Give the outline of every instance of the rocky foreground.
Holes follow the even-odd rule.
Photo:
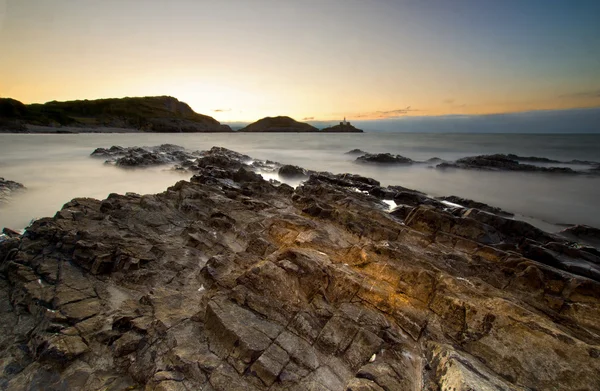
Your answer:
[[[0,242],[1,275],[0,284],[0,388],[14,390],[354,390],[587,390],[600,389],[600,251],[589,242],[600,237],[591,227],[572,228],[562,236],[548,234],[528,224],[476,208],[454,207],[445,200],[435,200],[401,186],[382,187],[373,179],[347,174],[314,173],[298,188],[261,179],[244,155],[214,147],[188,167],[197,174],[157,195],[111,194],[106,200],[74,199],[53,217],[36,220],[24,235]],[[399,206],[390,212],[383,200],[393,199]]]

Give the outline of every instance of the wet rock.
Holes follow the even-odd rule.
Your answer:
[[[505,211],[497,207],[495,207],[476,201],[471,200],[456,196],[446,196],[437,198],[442,201],[445,201],[460,205],[466,208],[473,208],[481,210],[487,212],[503,216],[510,217],[515,215]]]
[[[284,165],[279,169],[278,173],[280,177],[285,178],[303,178],[307,177],[306,171],[303,169],[297,166],[289,165]]]
[[[18,238],[21,234],[18,232],[9,228],[5,227],[2,230],[2,234],[3,234],[10,238]]]
[[[599,254],[575,238],[548,234],[527,224],[472,207],[455,209],[422,193],[399,186],[382,187],[376,180],[352,174],[314,173],[296,189],[262,180],[255,167],[277,164],[258,162],[236,152],[216,147],[200,154],[189,170],[195,173],[190,181],[180,181],[159,195],[112,194],[104,200],[74,199],[53,217],[34,221],[25,234],[0,240],[0,388],[25,389],[272,390],[465,390],[474,389],[513,390],[596,389],[599,381],[600,309]],[[392,199],[405,202],[389,213],[382,200]],[[593,228],[571,230],[582,237],[594,237]],[[161,152],[170,153],[178,149],[167,145]]]
[[[108,158],[107,162],[112,163],[122,167],[140,167],[167,164],[179,164],[188,165],[197,159],[199,152],[188,152],[182,147],[171,144],[163,144],[155,147],[130,147],[126,148],[118,146],[113,146],[109,148],[98,148],[91,153],[91,157],[97,157]]]
[[[379,154],[367,154],[357,157],[356,161],[360,163],[368,163],[391,164],[411,164],[414,162],[410,159],[399,155],[395,155],[388,153],[381,153]]]
[[[565,229],[559,232],[560,235],[568,239],[585,243],[593,246],[600,250],[600,229],[592,227],[585,225],[576,225]]]

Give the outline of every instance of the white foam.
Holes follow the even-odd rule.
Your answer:
[[[397,207],[397,204],[392,200],[384,200],[382,201],[390,207],[388,208],[392,210]]]
[[[462,208],[464,209],[465,207],[461,205],[447,201],[444,200],[440,202],[447,206],[455,208]]]

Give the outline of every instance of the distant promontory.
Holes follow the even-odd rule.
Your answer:
[[[169,96],[154,96],[152,97],[133,97],[67,101],[61,102],[53,101],[42,104],[25,104],[12,98],[0,98],[0,132],[21,133],[95,133],[145,132],[166,133],[221,132],[234,132],[230,127],[209,116],[197,113],[186,103]],[[321,130],[307,123],[297,121],[287,116],[263,118],[242,128],[237,132],[330,133],[363,133],[345,120],[336,125]]]
[[[333,132],[337,133],[344,132],[349,132],[362,133],[363,131],[354,127],[348,122],[344,121],[337,125],[320,130],[317,128],[307,123],[297,121],[287,116],[279,116],[275,117],[266,117],[248,125],[237,132],[270,132],[274,133],[281,132],[291,132],[304,133],[308,132],[323,133],[329,133]]]
[[[0,98],[0,131],[17,132],[26,132],[32,129],[57,129],[53,132],[60,132],[69,133],[101,131],[109,129],[149,132],[232,132],[230,127],[222,124],[214,118],[194,112],[189,105],[173,97],[167,96],[157,96],[155,97],[134,97],[88,100],[82,100],[59,102],[53,101],[42,104],[32,104],[26,105],[16,100],[8,98]]]

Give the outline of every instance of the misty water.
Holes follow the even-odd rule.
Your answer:
[[[191,174],[178,172],[166,167],[126,169],[104,164],[102,159],[91,158],[90,154],[96,147],[125,146],[151,146],[167,143],[180,145],[190,150],[205,150],[215,146],[223,146],[259,159],[267,159],[301,166],[308,169],[338,173],[351,172],[375,178],[385,185],[399,185],[425,192],[433,196],[456,195],[487,203],[515,213],[521,218],[549,231],[562,229],[558,224],[585,224],[600,227],[600,177],[544,174],[538,173],[516,173],[433,169],[425,165],[386,167],[353,163],[355,157],[344,153],[356,147],[369,152],[388,152],[405,156],[415,160],[424,160],[434,157],[450,160],[478,154],[505,153],[565,160],[575,159],[600,161],[600,135],[480,134],[451,134],[366,133],[362,134],[76,134],[72,135],[0,134],[0,177],[23,183],[28,189],[15,195],[6,204],[0,204],[0,227],[25,228],[33,218],[51,216],[72,198],[81,197],[106,198],[107,194],[131,192],[144,194],[161,192],[178,181],[188,179]]]

